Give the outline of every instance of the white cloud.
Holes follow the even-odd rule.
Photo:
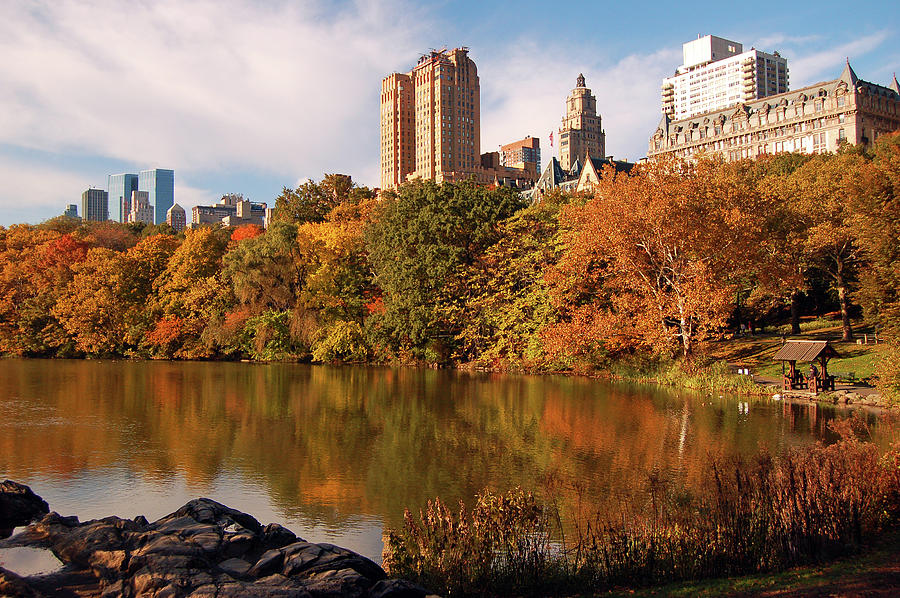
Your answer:
[[[833,79],[839,76],[847,58],[853,63],[853,59],[868,53],[882,45],[889,37],[889,33],[885,30],[843,44],[806,54],[798,53],[794,56],[787,54],[791,88],[799,88],[820,81]]]
[[[776,33],[757,39],[751,46],[764,52],[770,52],[779,50],[779,46],[794,46],[803,45],[818,41],[822,39],[821,35],[794,36],[782,33]],[[748,50],[751,48],[745,44],[743,49]]]
[[[380,78],[418,51],[416,12],[411,6],[398,10],[395,2],[349,2],[339,10],[325,11],[325,1],[253,3],[224,0],[132,2],[106,1],[47,1],[34,3],[3,2],[0,10],[0,143],[56,153],[75,152],[177,170],[251,169],[266,172],[315,177],[339,164],[378,160],[377,106]]]

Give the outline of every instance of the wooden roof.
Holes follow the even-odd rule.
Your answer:
[[[797,361],[810,362],[815,360],[821,356],[828,358],[839,356],[835,349],[828,344],[828,341],[822,340],[788,340],[779,350],[776,354],[773,359],[783,361]]]

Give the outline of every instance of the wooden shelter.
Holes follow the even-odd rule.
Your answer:
[[[786,373],[783,367],[783,387],[785,391],[806,389],[816,395],[821,390],[834,390],[834,377],[827,374],[827,360],[840,355],[826,340],[787,340],[776,354],[774,360],[785,362],[789,363],[789,369]],[[820,367],[816,375],[812,375],[812,366],[808,376],[797,370],[797,361],[813,364],[818,361]]]

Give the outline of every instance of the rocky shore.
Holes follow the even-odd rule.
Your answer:
[[[194,499],[173,513],[151,523],[142,516],[127,520],[115,516],[80,523],[76,517],[64,517],[49,510],[48,505],[26,486],[8,481],[0,483],[0,532],[30,523],[22,532],[0,541],[0,597],[76,597],[101,596],[105,598],[256,597],[318,597],[424,598],[428,592],[404,580],[388,580],[382,567],[357,553],[329,544],[309,543],[275,522],[264,526],[249,515],[206,498]],[[4,553],[24,548],[50,552],[60,561],[56,571],[27,575],[4,569]]]

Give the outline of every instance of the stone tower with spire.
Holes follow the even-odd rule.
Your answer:
[[[600,158],[605,157],[605,134],[602,128],[601,117],[597,114],[596,99],[591,93],[590,89],[586,87],[583,74],[579,74],[574,88],[567,99],[566,114],[562,121],[562,126],[559,131],[559,142],[560,166],[565,170],[569,171],[578,159],[583,160],[586,153],[590,152],[591,157]]]

